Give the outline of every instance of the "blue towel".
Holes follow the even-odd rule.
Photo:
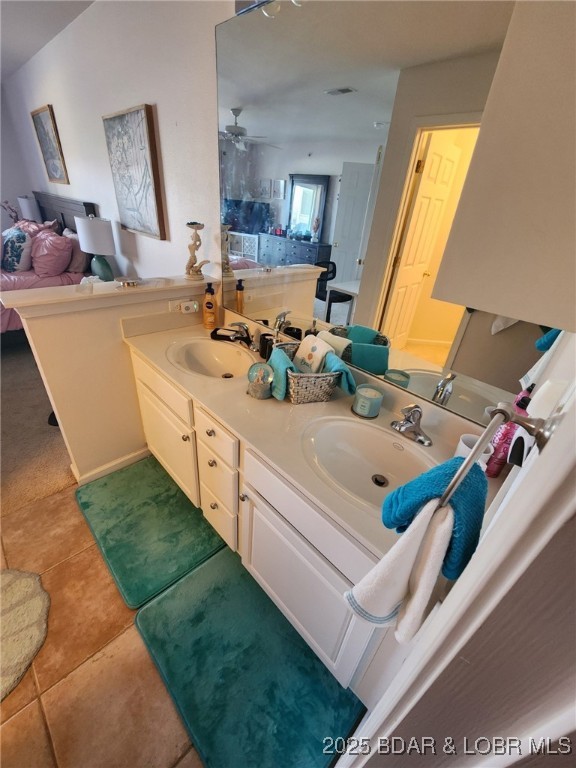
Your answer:
[[[389,354],[389,347],[366,343],[361,343],[353,342],[351,346],[351,356],[350,363],[357,367],[374,374],[380,375],[384,374],[388,370]]]
[[[348,327],[347,332],[347,338],[354,342],[369,344],[371,345],[377,335],[377,331],[372,328],[359,325],[353,325]]]
[[[322,372],[341,372],[339,383],[339,385],[346,394],[354,394],[356,390],[356,382],[348,366],[333,352],[328,352],[325,357],[324,364]]]
[[[449,503],[454,513],[454,526],[451,540],[443,563],[442,572],[445,577],[453,580],[459,577],[471,558],[478,544],[485,508],[488,485],[486,477],[479,465],[475,463],[454,494]],[[390,493],[383,502],[382,521],[387,528],[395,528],[398,533],[404,532],[425,504],[430,500],[441,497],[464,459],[460,457],[455,457],[431,469]]]
[[[274,375],[271,390],[273,397],[279,400],[284,400],[287,390],[287,370],[296,371],[296,368],[284,350],[275,347],[267,363],[274,369]]]
[[[557,329],[552,329],[536,340],[535,344],[536,350],[544,352],[550,349],[550,348],[557,338],[561,331]]]

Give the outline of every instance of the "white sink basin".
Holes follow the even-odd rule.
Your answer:
[[[255,357],[238,343],[205,339],[174,341],[166,350],[167,359],[176,367],[185,372],[211,377],[228,379],[240,376],[245,376],[251,364],[255,361]]]
[[[485,407],[494,406],[499,402],[507,402],[511,394],[495,387],[472,380],[467,377],[457,375],[452,384],[452,393],[445,407],[453,412],[478,422],[483,422]],[[407,389],[411,392],[426,399],[431,400],[438,383],[442,378],[444,374],[426,370],[412,369],[405,369],[410,376],[410,380]]]
[[[437,463],[424,448],[373,424],[366,423],[355,418],[334,418],[326,417],[313,421],[305,430],[302,437],[303,452],[315,473],[340,493],[345,493],[355,501],[368,506],[375,515],[380,516],[382,502],[387,493],[429,469]]]

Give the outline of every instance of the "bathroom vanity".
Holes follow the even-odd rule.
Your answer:
[[[347,489],[347,482],[323,468],[320,435],[324,426],[336,421],[347,437],[357,428],[375,431],[384,451],[399,451],[421,471],[450,456],[454,432],[446,422],[446,415],[432,405],[425,411],[425,424],[435,439],[432,449],[416,446],[390,429],[390,422],[404,403],[397,400],[405,394],[393,387],[387,388],[384,407],[377,419],[365,422],[351,414],[352,398],[339,391],[330,402],[293,405],[287,401],[253,399],[248,394],[245,374],[223,379],[216,369],[211,376],[187,370],[182,357],[176,366],[173,349],[199,343],[216,345],[261,359],[240,345],[209,340],[209,332],[198,326],[128,337],[144,430],[149,449],[231,548],[238,552],[248,570],[343,686],[351,686],[360,698],[366,698],[362,683],[366,668],[389,631],[359,619],[341,597],[371,569],[398,538],[396,533],[385,528],[380,521],[380,508],[386,489]],[[390,653],[390,663],[398,665],[397,653]],[[368,375],[355,372],[358,381]],[[369,485],[372,470],[367,465]]]

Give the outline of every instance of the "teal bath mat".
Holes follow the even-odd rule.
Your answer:
[[[334,759],[334,755],[322,753],[331,742],[325,740],[349,736],[366,709],[352,692],[342,688],[242,565],[237,555],[226,548],[143,607],[137,614],[136,624],[160,672],[189,732],[191,739],[207,768],[326,768]]]
[[[79,488],[76,493],[77,500],[120,591],[127,605],[132,608],[139,607],[225,546],[224,542],[204,518],[200,509],[195,507],[155,459],[150,457]]]

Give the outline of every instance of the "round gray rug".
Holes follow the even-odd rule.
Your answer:
[[[9,694],[23,677],[43,643],[47,632],[47,620],[50,603],[49,595],[42,587],[40,576],[33,573],[7,569],[0,572],[0,633],[1,701]]]

